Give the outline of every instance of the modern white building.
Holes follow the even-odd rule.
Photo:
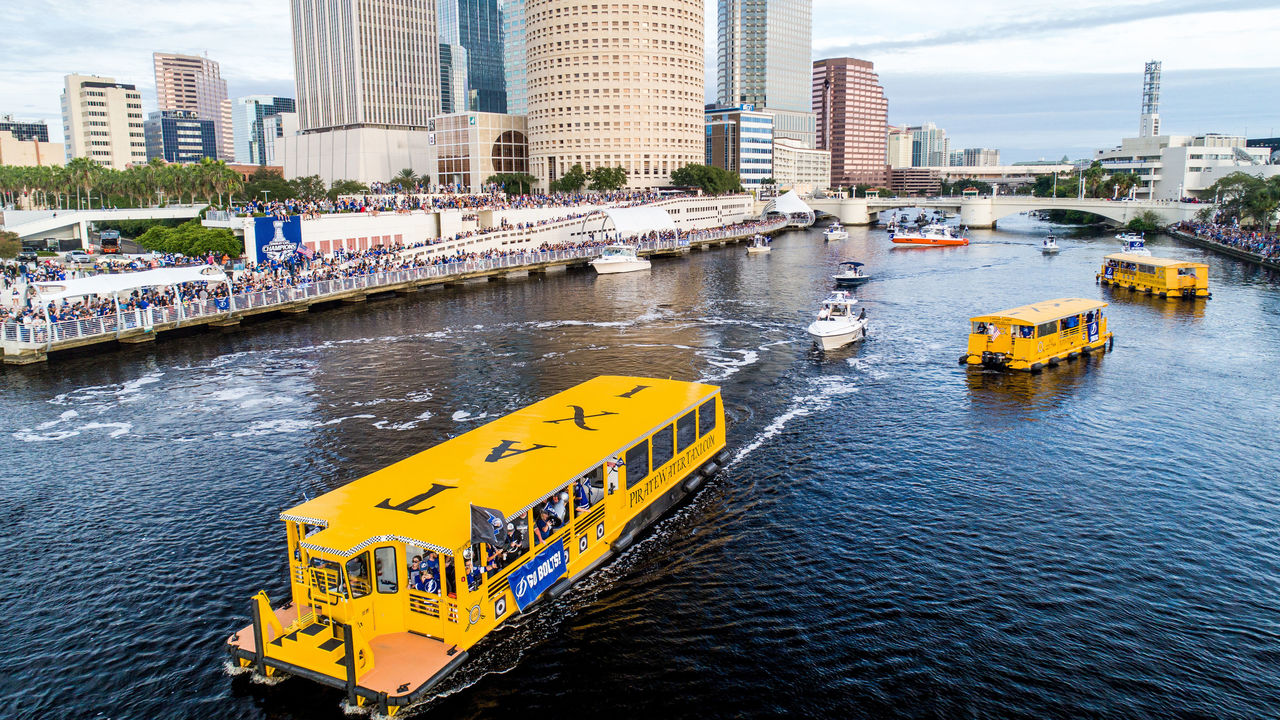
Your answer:
[[[428,120],[440,114],[440,58],[435,0],[377,0],[369,3],[352,0],[290,0],[299,127],[299,135],[286,134],[276,141],[274,161],[284,166],[286,177],[317,174],[327,180],[385,181],[404,168],[424,167],[428,156]]]
[[[830,180],[831,157],[829,151],[811,148],[798,141],[787,138],[775,138],[773,145],[773,175],[779,190],[794,190],[801,194],[808,194],[828,187]]]
[[[772,178],[773,118],[770,114],[750,111],[737,107],[724,107],[709,105],[706,109],[705,164],[739,174],[742,185],[749,191],[759,190],[764,180]]]
[[[930,122],[919,126],[912,126],[906,129],[912,134],[912,167],[926,167],[949,166],[950,162],[949,141],[945,130],[937,127],[934,123]]]
[[[117,82],[109,77],[72,74],[65,77],[61,98],[66,155],[68,161],[78,157],[87,157],[107,167],[123,170],[132,164],[144,164],[147,159],[141,96],[134,85]]]
[[[898,169],[911,167],[912,161],[912,133],[908,128],[892,127],[888,128],[886,164],[892,169]]]
[[[1205,198],[1205,190],[1219,179],[1238,171],[1268,177],[1280,174],[1280,166],[1268,165],[1269,151],[1265,148],[1247,147],[1244,136],[1206,134],[1196,136],[1160,135],[1123,139],[1120,146],[1107,150],[1096,151],[1095,158],[1108,174],[1127,173],[1134,175],[1137,181],[1132,196],[1137,199],[1176,200],[1186,197]]]

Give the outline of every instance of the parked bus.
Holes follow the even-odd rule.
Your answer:
[[[120,235],[119,231],[113,230],[102,230],[99,237],[100,250],[102,254],[120,254]]]
[[[291,598],[278,608],[260,591],[251,602],[251,623],[226,640],[234,663],[269,676],[285,673],[344,690],[351,706],[375,705],[386,716],[428,695],[436,684],[467,660],[468,651],[497,627],[543,600],[559,596],[578,580],[630,545],[641,531],[717,471],[724,461],[725,422],[719,387],[699,383],[636,377],[604,376],[590,380],[283,512]]]

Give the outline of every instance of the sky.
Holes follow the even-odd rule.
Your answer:
[[[1073,0],[1067,3],[1038,0],[914,0],[910,3],[814,0],[814,58],[850,56],[874,62],[889,100],[891,124],[934,122],[947,130],[953,147],[997,147],[1005,161],[1085,157],[1137,132],[1143,63],[1154,59],[1163,61],[1161,116],[1165,133],[1218,132],[1272,137],[1280,133],[1280,0]],[[256,93],[294,96],[288,0],[149,1],[125,0],[48,0],[5,8],[7,36],[0,46],[0,112],[49,122],[51,139],[61,140],[60,94],[64,75],[75,72],[105,75],[140,86],[146,109],[155,109],[152,51],[206,54],[220,63],[232,97]],[[715,2],[707,2],[708,60],[715,57]]]

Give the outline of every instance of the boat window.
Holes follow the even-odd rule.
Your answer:
[[[604,468],[601,464],[576,480],[573,485],[573,493],[575,513],[579,515],[589,509],[604,497]]]
[[[660,468],[668,462],[674,456],[674,425],[668,425],[653,434],[651,439],[652,447],[652,466],[656,469]]]
[[[371,592],[368,553],[362,553],[346,562],[346,574],[351,587],[351,598],[359,598],[367,595]]]
[[[1037,325],[1036,332],[1036,337],[1043,337],[1055,334],[1058,332],[1058,321],[1056,320],[1050,322]]]
[[[500,548],[486,545],[485,569],[490,577],[500,572],[513,562],[524,556],[530,550],[530,537],[529,514],[527,511],[514,516],[508,516],[507,539],[506,545]]]
[[[456,598],[456,582],[454,557],[450,556],[445,556],[445,570],[444,572],[445,586],[448,597],[452,598]]]
[[[692,410],[679,419],[676,424],[677,444],[677,452],[682,452],[687,448],[692,445],[696,437],[696,412]]]
[[[1137,265],[1138,272],[1145,274],[1154,274],[1154,267],[1149,265]]]
[[[330,594],[345,594],[341,579],[341,569],[337,562],[319,558],[311,558],[311,570],[312,584],[318,591]]]
[[[569,494],[567,487],[554,493],[542,502],[534,506],[533,513],[533,538],[535,542],[535,547],[547,542],[557,531],[567,523],[569,510]]]
[[[699,411],[699,435],[700,437],[708,433],[716,427],[716,399],[712,398],[700,406]]]
[[[649,471],[649,444],[646,439],[626,451],[625,460],[625,469],[628,489],[647,477]]]
[[[973,321],[971,324],[972,334],[986,335],[987,331],[987,324],[982,321]]]
[[[396,593],[398,589],[396,554],[395,548],[388,546],[375,549],[375,571],[378,593]]]
[[[1060,324],[1061,330],[1065,332],[1066,330],[1077,328],[1080,323],[1080,318],[1078,315],[1066,316],[1060,320]]]
[[[410,558],[407,575],[410,587],[418,591],[438,595],[440,590],[440,558],[436,552],[413,546],[407,546],[407,552]]]
[[[1015,326],[1018,338],[1031,338],[1034,336],[1035,328],[1028,325],[1026,326]]]

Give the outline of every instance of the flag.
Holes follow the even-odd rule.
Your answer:
[[[304,244],[298,244],[297,252],[306,258],[311,259],[314,255],[314,251],[308,246]]]
[[[497,510],[471,505],[471,544],[486,543],[492,546],[501,547],[506,544],[508,537],[506,529],[507,521],[503,514]]]

